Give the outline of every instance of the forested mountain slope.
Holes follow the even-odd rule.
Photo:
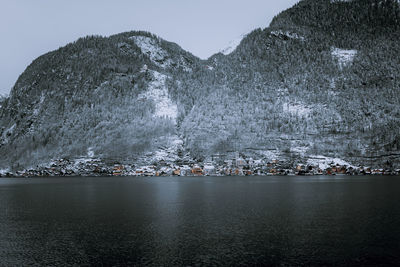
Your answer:
[[[97,156],[117,160],[123,158],[132,159],[146,151],[151,151],[159,146],[168,145],[170,135],[176,135],[175,118],[157,113],[157,102],[164,101],[166,105],[172,105],[163,83],[176,73],[196,70],[199,60],[176,45],[144,32],[129,32],[105,38],[96,36],[83,38],[58,50],[42,56],[33,62],[19,78],[1,111],[1,158],[5,166],[10,163],[30,165],[55,158],[68,157],[78,157],[86,154],[91,149]]]
[[[235,52],[227,56],[216,55],[209,59],[209,64],[215,68],[211,73],[204,70],[204,81],[211,81],[212,86],[208,85],[200,91],[209,91],[185,118],[183,128],[188,139],[187,145],[203,154],[210,151],[235,150],[257,153],[268,151],[267,155],[276,154],[281,157],[292,157],[322,155],[345,158],[357,162],[373,159],[377,164],[398,162],[400,143],[400,80],[398,69],[400,63],[399,50],[399,9],[396,1],[362,1],[340,2],[305,0],[276,17],[269,28],[256,30],[247,35]]]
[[[198,59],[175,44],[164,41],[148,33],[140,32],[124,33],[109,37],[87,37],[36,59],[20,77],[0,110],[1,142],[1,165],[27,166],[54,158],[83,156],[90,150],[100,158],[135,160],[180,142],[182,150],[197,159],[204,159],[211,155],[239,151],[249,156],[291,159],[299,159],[321,155],[342,158],[355,163],[398,165],[400,146],[400,75],[398,71],[400,64],[400,8],[397,0],[360,1],[304,0],[275,17],[269,28],[254,30],[245,37],[235,51],[227,55],[217,54],[205,61]]]

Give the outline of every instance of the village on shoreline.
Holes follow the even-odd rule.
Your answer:
[[[64,159],[55,160],[46,166],[38,166],[35,168],[15,172],[7,171],[0,171],[0,177],[57,177],[92,176],[96,177],[101,176],[144,176],[148,177],[167,176],[261,176],[305,175],[307,176],[318,175],[400,175],[400,169],[357,167],[340,160],[330,160],[326,161],[322,164],[317,162],[297,163],[281,161],[276,159],[269,160],[263,159],[255,160],[251,158],[238,157],[218,163],[211,161],[206,163],[202,162],[189,161],[173,162],[161,160],[155,164],[142,166],[130,164],[123,164],[116,162],[112,164],[108,163],[101,159],[83,158],[74,160]]]

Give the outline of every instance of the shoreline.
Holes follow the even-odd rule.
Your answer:
[[[120,175],[108,174],[95,174],[97,173],[86,174],[57,175],[15,175],[17,174],[0,175],[0,179],[5,179],[9,178],[16,179],[26,178],[30,179],[39,178],[97,178],[156,178],[176,178],[180,177],[185,178],[201,178],[212,177],[216,178],[221,177],[240,177],[244,178],[249,177],[319,177],[323,176],[328,177],[344,177],[361,176],[369,177],[390,176],[394,177],[399,176],[400,178],[400,172],[395,172],[391,173],[374,173],[360,174],[362,173],[354,174],[294,174],[262,174],[240,175],[231,174],[231,175],[216,174],[212,175],[160,175],[142,175],[124,174]]]
[[[137,163],[123,163],[115,161],[108,162],[103,159],[83,158],[75,159],[71,160],[67,159],[62,159],[54,160],[48,164],[29,168],[19,171],[7,169],[0,170],[0,178],[37,177],[128,177],[136,176],[155,177],[177,176],[186,177],[192,176],[196,177],[209,176],[320,176],[324,175],[327,176],[342,175],[346,176],[359,175],[400,175],[400,169],[394,167],[378,168],[373,168],[366,166],[354,166],[344,160],[338,159],[331,159],[323,161],[312,161],[302,162],[299,160],[283,161],[275,159],[271,160],[263,159],[254,160],[251,158],[238,157],[233,159],[221,161],[216,161],[198,162],[193,160],[189,161],[159,161],[151,163],[147,162]]]

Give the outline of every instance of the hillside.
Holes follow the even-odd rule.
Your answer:
[[[19,78],[1,111],[1,142],[2,164],[6,165],[11,162],[22,165],[33,165],[56,158],[85,156],[90,149],[98,157],[116,160],[126,159],[131,160],[148,151],[152,151],[159,147],[169,145],[170,137],[176,135],[175,118],[158,111],[160,101],[164,101],[164,105],[173,105],[166,91],[165,83],[175,73],[191,71],[196,68],[199,60],[176,45],[144,32],[131,32],[105,38],[96,36],[83,38],[58,50],[42,56],[33,62]]]
[[[362,1],[343,2],[317,1],[303,1],[276,17],[269,28],[255,30],[244,39],[236,51],[226,57],[217,54],[208,60],[214,68],[213,73],[204,74],[204,81],[212,81],[208,88],[219,88],[210,92],[185,119],[184,125],[189,140],[187,144],[195,149],[202,148],[201,154],[211,151],[236,150],[279,157],[295,158],[321,155],[345,158],[352,162],[374,164],[398,164],[400,143],[400,105],[399,92],[400,88],[398,68],[399,64],[399,23],[392,16],[399,18],[398,4],[394,10],[387,8],[389,1],[379,3]],[[359,12],[360,8],[371,17]]]
[[[178,46],[145,32],[132,32],[115,35],[108,38],[95,36],[83,38],[58,50],[42,56],[33,62],[20,77],[0,110],[0,167],[26,168],[58,158],[76,158],[90,155],[110,161],[150,162],[165,159],[180,160],[184,157],[205,160],[214,154],[227,155],[236,151],[252,157],[280,158],[289,161],[325,156],[341,158],[356,164],[369,164],[379,166],[400,166],[400,75],[398,71],[400,64],[400,6],[395,0],[360,1],[304,0],[276,16],[268,28],[255,30],[247,35],[233,52],[214,55],[204,62]]]

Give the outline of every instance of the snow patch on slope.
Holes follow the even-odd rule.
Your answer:
[[[171,145],[167,148],[158,150],[154,153],[153,160],[159,161],[163,160],[167,162],[171,162],[175,161],[179,159],[178,153],[179,149],[182,149],[183,143],[183,142],[178,136],[174,135],[169,137],[169,142]]]
[[[44,103],[45,97],[44,93],[42,92],[41,94],[39,103],[38,103],[33,112],[33,116],[37,116],[38,115],[43,103]]]
[[[179,152],[183,150],[183,140],[179,136],[175,135],[171,135],[162,137],[162,141],[168,145],[164,146],[160,146],[156,151],[147,153],[138,159],[138,162],[145,164],[151,164],[154,162],[159,162],[163,161],[168,164],[174,164],[174,162],[180,159]]]
[[[190,66],[183,56],[182,56],[175,62],[171,59],[171,55],[160,46],[160,40],[153,38],[142,36],[134,36],[129,38],[134,41],[137,46],[141,49],[142,53],[147,55],[153,63],[160,67],[165,68],[169,68],[173,66],[176,67],[181,67],[183,71],[187,72],[191,72],[192,70]]]
[[[155,107],[155,111],[154,116],[159,117],[164,117],[172,119],[175,123],[178,115],[178,108],[176,104],[170,99],[166,85],[167,76],[156,71],[150,71],[153,77],[152,81],[148,84],[148,90],[140,95],[139,94],[139,98],[145,98],[154,101]]]
[[[337,60],[338,63],[340,68],[342,68],[348,66],[353,62],[355,57],[357,54],[357,50],[347,50],[334,47],[332,47],[331,50],[331,54],[334,59]]]
[[[169,57],[169,55],[164,49],[163,50],[159,44],[159,40],[157,40],[153,38],[142,36],[132,36],[134,37],[130,37],[141,50],[144,54],[148,55],[151,60],[157,65],[163,68],[170,67],[173,62],[172,61]]]
[[[179,61],[178,64],[181,68],[182,66],[183,71],[188,72],[192,72],[192,68],[188,66],[188,65],[185,61],[184,57],[182,56],[181,56]]]
[[[291,104],[288,103],[283,105],[283,111],[292,114],[290,115],[301,116],[306,116],[311,113],[312,110],[304,105],[299,103]]]
[[[239,37],[229,42],[229,43],[226,48],[225,48],[221,50],[220,49],[220,53],[225,54],[223,55],[228,55],[232,53],[240,44],[243,39],[248,35],[246,34],[244,34]]]

